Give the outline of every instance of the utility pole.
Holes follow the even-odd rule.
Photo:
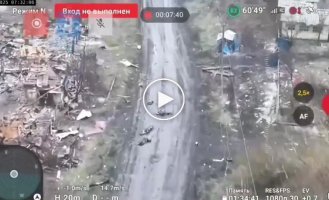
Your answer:
[[[277,95],[276,110],[276,120],[278,120],[279,113],[280,99],[280,55],[279,48],[277,51],[278,55],[277,70]]]
[[[221,96],[223,99],[224,89],[224,80],[223,82],[224,76],[223,77],[224,72],[224,54],[223,56],[224,52],[223,51],[225,43],[224,45],[224,43],[225,37],[224,39],[225,25],[223,21],[222,28],[222,33],[221,48],[220,64],[221,68]]]

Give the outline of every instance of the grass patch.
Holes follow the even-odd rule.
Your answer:
[[[90,153],[85,153],[81,155],[80,160],[82,160],[78,168],[72,169],[63,175],[63,179],[61,182],[62,187],[69,185],[70,186],[84,186],[88,187],[89,185],[109,180],[111,184],[115,184],[116,170],[116,159],[117,153],[121,148],[121,139],[117,136],[119,132],[114,130],[110,130],[111,134],[103,134],[102,137],[92,138],[88,141],[84,143],[83,150]],[[89,191],[77,191],[72,194],[78,194],[82,197],[88,197],[91,193],[100,194],[101,191],[99,187],[95,187],[90,189]]]
[[[270,151],[263,150],[267,148],[262,145],[249,145],[248,148],[251,167],[255,185],[259,198],[264,200],[266,194],[264,192],[266,188],[290,188],[292,192],[289,194],[282,194],[287,196],[294,195],[303,195],[301,188],[305,187],[310,189],[310,194],[326,194],[329,183],[328,167],[329,155],[328,144],[315,139],[310,145],[298,148],[297,153],[284,148],[278,147]],[[202,187],[204,191],[201,196],[201,200],[211,200],[220,199],[222,195],[226,195],[226,188],[247,189],[253,193],[253,188],[252,179],[246,158],[243,155],[235,160],[237,166],[229,176],[219,179],[212,179],[204,183]]]
[[[96,50],[98,59],[103,59],[104,63],[100,66],[98,66],[92,71],[95,83],[96,81],[99,87],[105,91],[100,92],[93,87],[92,94],[98,93],[97,96],[92,95],[93,98],[98,97],[102,97],[106,98],[112,82],[114,78],[116,79],[109,101],[92,110],[98,110],[97,112],[93,112],[95,119],[107,120],[109,117],[118,116],[120,121],[123,115],[117,116],[120,111],[120,107],[125,108],[132,105],[122,101],[120,96],[130,96],[129,101],[132,101],[137,85],[131,86],[137,80],[138,74],[135,68],[127,67],[118,62],[123,59],[127,59],[133,63],[138,64],[139,49],[136,46],[140,44],[141,38],[138,32],[138,21],[123,21],[114,20],[113,36],[104,38],[105,42],[109,48],[105,50]],[[77,168],[71,169],[63,174],[64,180],[60,181],[61,187],[68,185],[81,186],[88,186],[92,184],[110,180],[110,184],[114,185],[117,177],[117,157],[123,146],[123,136],[122,123],[113,121],[103,134],[93,136],[87,141],[82,142],[82,148],[78,150],[80,155],[79,159],[82,161]],[[72,194],[79,194],[82,199],[87,199],[92,194],[107,196],[111,195],[111,191],[102,191],[100,187],[94,187],[87,191],[82,191],[72,192]],[[127,112],[125,109],[123,112]]]
[[[194,45],[200,47],[202,51],[210,52],[215,50],[217,34],[220,32],[221,22],[220,24],[220,19],[216,12],[217,8],[213,0],[207,0],[206,1],[196,2],[187,2],[185,5],[188,9],[191,15],[189,22],[189,24],[193,31],[198,32],[198,40],[195,41]]]

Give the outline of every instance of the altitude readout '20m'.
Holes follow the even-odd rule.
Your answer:
[[[141,13],[141,17],[144,22],[151,23],[182,23],[187,21],[190,15],[188,10],[186,8],[182,7],[148,7],[143,9]]]

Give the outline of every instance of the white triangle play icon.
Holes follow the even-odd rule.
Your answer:
[[[169,103],[174,100],[173,98],[161,92],[158,92],[158,108],[160,108],[165,105]]]

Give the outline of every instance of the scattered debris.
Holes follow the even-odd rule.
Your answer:
[[[64,89],[65,93],[69,98],[73,100],[77,99],[78,95],[81,90],[81,81],[79,76],[77,75],[69,75],[65,77],[64,82]]]
[[[95,128],[99,129],[103,131],[105,130],[107,125],[106,121],[96,121],[95,126]]]
[[[59,160],[59,166],[62,168],[76,168],[78,166],[79,162],[79,161],[72,158],[68,156],[66,156],[60,159]]]
[[[79,133],[79,131],[77,130],[72,130],[74,131],[70,131],[61,133],[56,133],[56,137],[60,138],[58,139],[61,140],[71,135],[75,135]]]
[[[125,102],[126,104],[130,103],[130,100],[127,99],[132,98],[130,96],[118,95],[115,96],[122,98]]]
[[[84,135],[85,137],[89,137],[94,135],[99,134],[104,132],[105,131],[99,128],[93,127],[95,128],[86,128],[84,131]]]
[[[226,70],[231,69],[231,66],[226,66],[222,67],[221,66],[217,67],[206,67],[200,68],[204,71],[209,70],[218,70],[222,69]]]
[[[140,133],[141,136],[146,135],[150,133],[155,129],[153,128],[155,127],[151,126],[149,127],[145,129],[144,129],[142,133]]]
[[[150,101],[149,102],[148,100],[147,105],[153,105],[154,101],[152,100]]]
[[[287,126],[300,126],[296,123],[290,122],[284,122],[276,121],[272,123],[275,124],[279,124]],[[312,125],[313,124],[309,125],[312,126]]]
[[[34,137],[31,139],[31,143],[38,147],[41,147],[43,142],[42,138],[40,137]]]
[[[143,137],[141,141],[139,142],[138,143],[139,146],[142,146],[146,144],[151,142],[151,139],[148,137]]]
[[[105,184],[109,184],[110,182],[110,180],[104,180],[104,181],[93,183],[89,185],[89,189],[90,188],[103,185]]]
[[[224,158],[220,159],[213,159],[213,162],[223,162],[224,160]]]
[[[213,74],[214,76],[218,75],[222,75],[226,77],[233,77],[234,75],[234,73],[230,70],[222,70],[219,68],[217,69],[202,69],[203,72],[205,72]]]
[[[101,65],[100,66],[104,64],[105,60],[101,59],[97,59],[97,65]]]
[[[27,39],[21,38],[21,26],[24,24],[5,24],[1,23],[0,60],[0,93],[7,99],[18,105],[12,108],[10,106],[8,114],[0,120],[0,145],[5,144],[15,144],[23,146],[35,152],[43,163],[44,167],[57,171],[56,179],[61,179],[61,167],[68,168],[77,167],[80,161],[76,159],[76,151],[79,147],[81,138],[97,133],[104,133],[108,122],[99,120],[95,121],[95,125],[84,127],[73,127],[72,124],[85,124],[75,122],[80,120],[92,117],[93,113],[87,109],[77,110],[80,106],[84,108],[93,107],[97,106],[97,102],[103,104],[110,98],[115,82],[114,78],[107,96],[91,99],[95,101],[91,105],[84,103],[85,97],[82,92],[93,95],[93,91],[84,85],[86,78],[86,71],[89,58],[92,58],[96,65],[103,65],[105,61],[97,57],[96,53],[89,53],[86,55],[85,47],[95,46],[100,49],[110,49],[103,41],[87,36],[75,46],[76,51],[72,50],[68,50],[66,45],[59,44],[56,38],[52,37],[45,39]],[[138,68],[138,66],[126,60],[120,60],[122,64],[128,67]],[[49,30],[52,31],[55,29],[55,23],[50,23]],[[51,162],[55,157],[56,163]],[[67,124],[65,120],[69,120]]]
[[[23,124],[19,121],[2,121],[0,127],[0,138],[3,137],[5,141],[6,140],[17,139],[15,138],[19,137],[21,128]]]
[[[57,173],[56,178],[59,180],[61,177],[61,170],[57,170]]]
[[[102,97],[98,97],[97,100],[97,102],[101,104],[105,103],[106,99],[107,98]]]
[[[68,156],[69,156],[71,149],[69,146],[65,145],[64,146],[60,148],[60,149],[57,153],[57,157],[62,159]]]
[[[124,59],[119,62],[127,67],[129,67],[140,68],[138,66],[125,59]]]
[[[150,159],[150,163],[154,164],[159,162],[161,159],[161,157],[159,155],[155,154],[151,156]]]
[[[81,110],[81,111],[77,117],[76,120],[78,120],[78,121],[86,118],[90,118],[92,115],[91,111],[87,110],[83,110],[85,109]]]
[[[92,136],[96,134],[99,134],[104,132],[107,126],[107,122],[105,121],[96,121],[94,127],[85,127],[83,130],[85,138],[86,137]]]
[[[167,112],[163,110],[160,110],[155,114],[162,117],[165,116],[172,115],[172,113],[171,112]]]
[[[141,88],[145,87],[143,86],[145,85],[141,82],[137,85]]]
[[[116,78],[115,76],[111,84],[108,94],[106,98],[106,101],[108,101],[110,97],[112,91],[116,80]]]

